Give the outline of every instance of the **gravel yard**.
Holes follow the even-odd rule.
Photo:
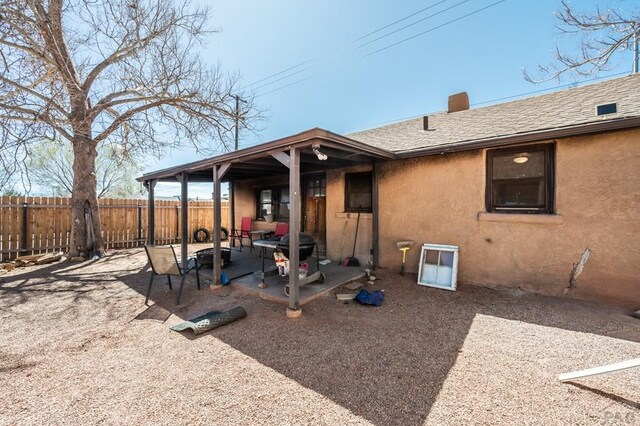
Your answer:
[[[372,424],[376,425],[513,424],[640,424],[640,369],[585,379],[573,384],[561,384],[556,380],[559,373],[640,357],[640,322],[621,310],[583,302],[461,285],[456,293],[416,286],[413,276],[400,277],[395,271],[380,270],[377,287],[386,289],[386,302],[380,309],[341,303],[328,296],[304,306],[302,318],[286,319],[285,306],[251,297],[232,289],[195,291],[195,280],[186,283],[182,306],[175,308],[173,293],[158,279],[152,293],[153,308],[144,307],[144,293],[149,275],[143,249],[115,251],[97,261],[80,264],[61,263],[16,270],[0,278],[0,425],[65,424]],[[211,310],[227,308],[244,305],[249,317],[197,337],[170,331],[172,325]]]

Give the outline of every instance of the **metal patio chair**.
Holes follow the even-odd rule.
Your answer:
[[[166,275],[169,287],[172,290],[171,276],[180,276],[181,280],[179,290],[177,295],[176,304],[179,305],[186,275],[191,271],[195,269],[197,286],[200,291],[200,285],[199,272],[200,266],[196,258],[189,258],[187,262],[187,267],[183,269],[176,255],[173,245],[161,246],[150,246],[144,245],[152,270],[151,275],[146,295],[145,304],[148,303],[153,282],[156,275]]]
[[[252,225],[252,217],[242,217],[240,229],[232,229],[231,233],[232,243],[233,247],[235,247],[235,240],[238,239],[240,240],[240,252],[244,246],[243,245],[243,239],[248,238],[250,242],[250,247],[253,251],[253,234],[251,229]]]

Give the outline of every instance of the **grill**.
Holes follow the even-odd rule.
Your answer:
[[[315,247],[316,243],[312,235],[305,233],[299,233],[299,260],[301,261],[305,260],[312,255]],[[277,247],[283,253],[285,257],[289,258],[289,252],[290,238],[289,234],[285,234],[280,240]]]

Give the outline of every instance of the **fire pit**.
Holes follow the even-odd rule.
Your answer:
[[[203,265],[207,267],[213,267],[214,248],[208,248],[197,251],[195,254],[198,262]],[[221,267],[226,268],[231,262],[231,249],[226,247],[222,247],[221,250],[222,263]]]

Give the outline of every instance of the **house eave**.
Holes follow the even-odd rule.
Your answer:
[[[500,136],[482,139],[464,141],[450,144],[427,147],[404,151],[394,151],[398,159],[404,159],[480,149],[522,144],[547,140],[600,133],[637,128],[640,128],[640,117],[630,117],[583,124],[559,128],[548,129],[526,133]]]
[[[201,160],[152,172],[137,178],[138,181],[143,182],[154,180],[171,178],[181,173],[188,173],[227,163],[232,164],[259,158],[294,147],[299,148],[307,148],[318,142],[323,146],[336,148],[359,154],[363,154],[378,159],[396,159],[396,154],[378,147],[372,146],[320,128],[314,128],[303,132],[262,144]]]

